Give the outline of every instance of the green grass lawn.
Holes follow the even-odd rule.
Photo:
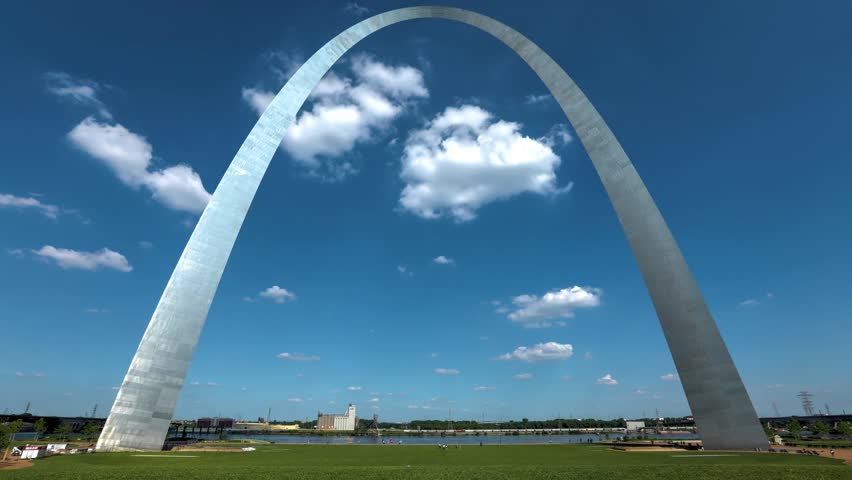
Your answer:
[[[35,461],[34,467],[0,472],[0,479],[118,479],[125,480],[148,479],[174,479],[186,480],[220,478],[227,479],[472,479],[476,480],[529,479],[687,479],[691,480],[714,479],[734,480],[743,479],[791,480],[852,479],[852,468],[832,459],[797,455],[736,453],[731,456],[711,456],[718,452],[621,452],[598,446],[561,445],[465,446],[444,451],[434,446],[269,445],[259,446],[255,452],[205,452],[107,453],[56,456]],[[133,455],[164,455],[151,457]]]

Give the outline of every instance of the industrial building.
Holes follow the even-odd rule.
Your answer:
[[[354,431],[357,424],[356,409],[355,405],[349,404],[346,412],[343,415],[325,414],[318,412],[317,423],[317,429],[324,430]]]

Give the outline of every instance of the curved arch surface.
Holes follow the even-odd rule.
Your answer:
[[[460,21],[491,34],[516,52],[539,76],[561,107],[584,146],[606,190],[630,244],[657,313],[703,442],[706,449],[743,449],[764,448],[767,442],[743,383],[699,289],[660,212],[625,152],[598,112],[563,69],[537,45],[513,29],[489,17],[458,8],[440,7],[409,7],[378,14],[347,29],[325,44],[294,74],[263,113],[239,149],[198,222],[163,293],[120,388],[96,448],[100,450],[158,450],[162,447],[192,356],[221,277],[239,231],[262,178],[285,133],[315,85],[344,53],[364,37],[389,25],[412,19],[435,18]]]

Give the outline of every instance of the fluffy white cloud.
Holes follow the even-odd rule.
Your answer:
[[[205,189],[198,174],[187,165],[178,165],[159,170],[151,168],[152,146],[145,138],[129,130],[120,124],[111,125],[99,122],[92,117],[88,117],[68,132],[68,138],[75,146],[106,165],[124,183],[134,188],[145,187],[150,191],[154,199],[175,210],[200,213],[208,203],[211,196]]]
[[[320,360],[320,356],[310,355],[306,355],[302,353],[295,353],[283,352],[276,355],[276,357],[282,359],[286,360],[299,361],[307,361],[311,362]]]
[[[512,378],[520,380],[525,380],[533,378],[533,374],[529,373],[524,373],[520,374],[516,374],[512,376],[514,377]]]
[[[477,391],[492,391],[496,390],[496,387],[492,386],[477,386],[472,390]]]
[[[259,296],[269,299],[277,303],[282,304],[288,301],[294,300],[297,298],[295,294],[287,290],[276,285],[274,285],[260,292]]]
[[[435,257],[433,260],[434,263],[442,265],[454,265],[455,261],[451,258],[441,255],[442,256]]]
[[[564,322],[553,322],[547,321],[558,318],[574,318],[574,310],[578,308],[590,308],[599,306],[602,290],[597,288],[573,286],[571,287],[549,292],[541,297],[526,294],[515,297],[512,302],[517,309],[508,315],[509,320],[529,328],[548,327],[554,325],[564,325]]]
[[[103,103],[97,96],[98,91],[103,89],[98,83],[91,80],[73,78],[69,74],[62,72],[50,72],[45,75],[48,91],[53,94],[59,97],[68,99],[81,105],[94,108],[103,118],[112,119],[112,115]]]
[[[678,375],[673,373],[666,373],[668,374],[661,375],[660,378],[661,380],[668,381],[676,382],[680,380]]]
[[[531,347],[519,346],[512,352],[501,355],[497,358],[503,360],[518,360],[528,362],[535,362],[549,360],[563,360],[571,357],[573,353],[573,346],[570,344],[562,344],[551,341],[552,342],[540,343]]]
[[[402,160],[401,178],[406,184],[400,196],[400,204],[402,208],[424,218],[434,219],[448,215],[460,222],[473,220],[478,209],[486,204],[528,192],[544,195],[553,195],[571,190],[571,184],[561,188],[556,185],[556,170],[561,162],[551,149],[555,139],[533,139],[520,134],[521,124],[500,120],[494,121],[490,113],[476,106],[466,105],[458,108],[450,107],[433,119],[424,129],[413,132],[406,143]]]
[[[355,78],[341,77],[331,72],[324,77],[311,93],[309,99],[313,105],[303,111],[288,129],[280,146],[311,174],[324,180],[337,181],[357,172],[357,168],[347,160],[335,160],[354,148],[356,144],[374,140],[380,131],[386,128],[391,120],[399,116],[411,100],[428,96],[421,71],[409,66],[393,66],[382,63],[369,56],[361,55],[354,58],[350,64]],[[275,93],[257,88],[243,88],[242,95],[245,102],[260,115],[274,98]]]
[[[605,374],[602,378],[597,379],[596,383],[602,385],[617,385],[618,382],[613,378],[611,374],[607,373],[609,374]]]
[[[32,208],[37,210],[49,218],[56,218],[60,210],[57,206],[43,203],[38,199],[32,196],[28,197],[22,197],[9,194],[0,193],[0,207],[15,208]]]
[[[434,373],[444,375],[457,375],[461,373],[460,370],[452,368],[436,368],[435,370],[434,368]]]
[[[359,80],[381,91],[386,92],[397,98],[418,97],[428,97],[429,93],[424,84],[422,72],[415,68],[407,65],[393,66],[382,63],[366,55],[355,56],[352,62],[352,69]]]
[[[129,263],[126,257],[119,253],[106,248],[100,250],[95,252],[89,252],[53,247],[55,246],[46,245],[38,250],[32,250],[32,253],[47,260],[55,262],[60,267],[66,269],[73,269],[96,270],[103,268],[112,269],[124,272],[128,272],[132,271],[132,267]]]
[[[362,387],[360,386],[350,386],[346,387],[346,390],[351,391],[358,391],[362,390]]]

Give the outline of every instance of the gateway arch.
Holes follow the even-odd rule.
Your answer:
[[[515,51],[539,76],[561,107],[586,150],[606,190],[634,254],[658,316],[704,446],[708,449],[744,449],[765,448],[767,441],[745,387],[699,289],[669,229],[639,175],[612,132],[591,103],[561,67],[537,45],[513,29],[489,17],[458,8],[438,7],[408,7],[381,13],[346,29],[318,50],[289,80],[263,113],[239,149],[198,222],[163,293],[122,384],[96,447],[100,450],[161,450],[199,336],[232,248],[260,182],[285,133],[315,85],[343,54],[363,38],[389,25],[412,19],[437,18],[462,22],[489,33]]]

